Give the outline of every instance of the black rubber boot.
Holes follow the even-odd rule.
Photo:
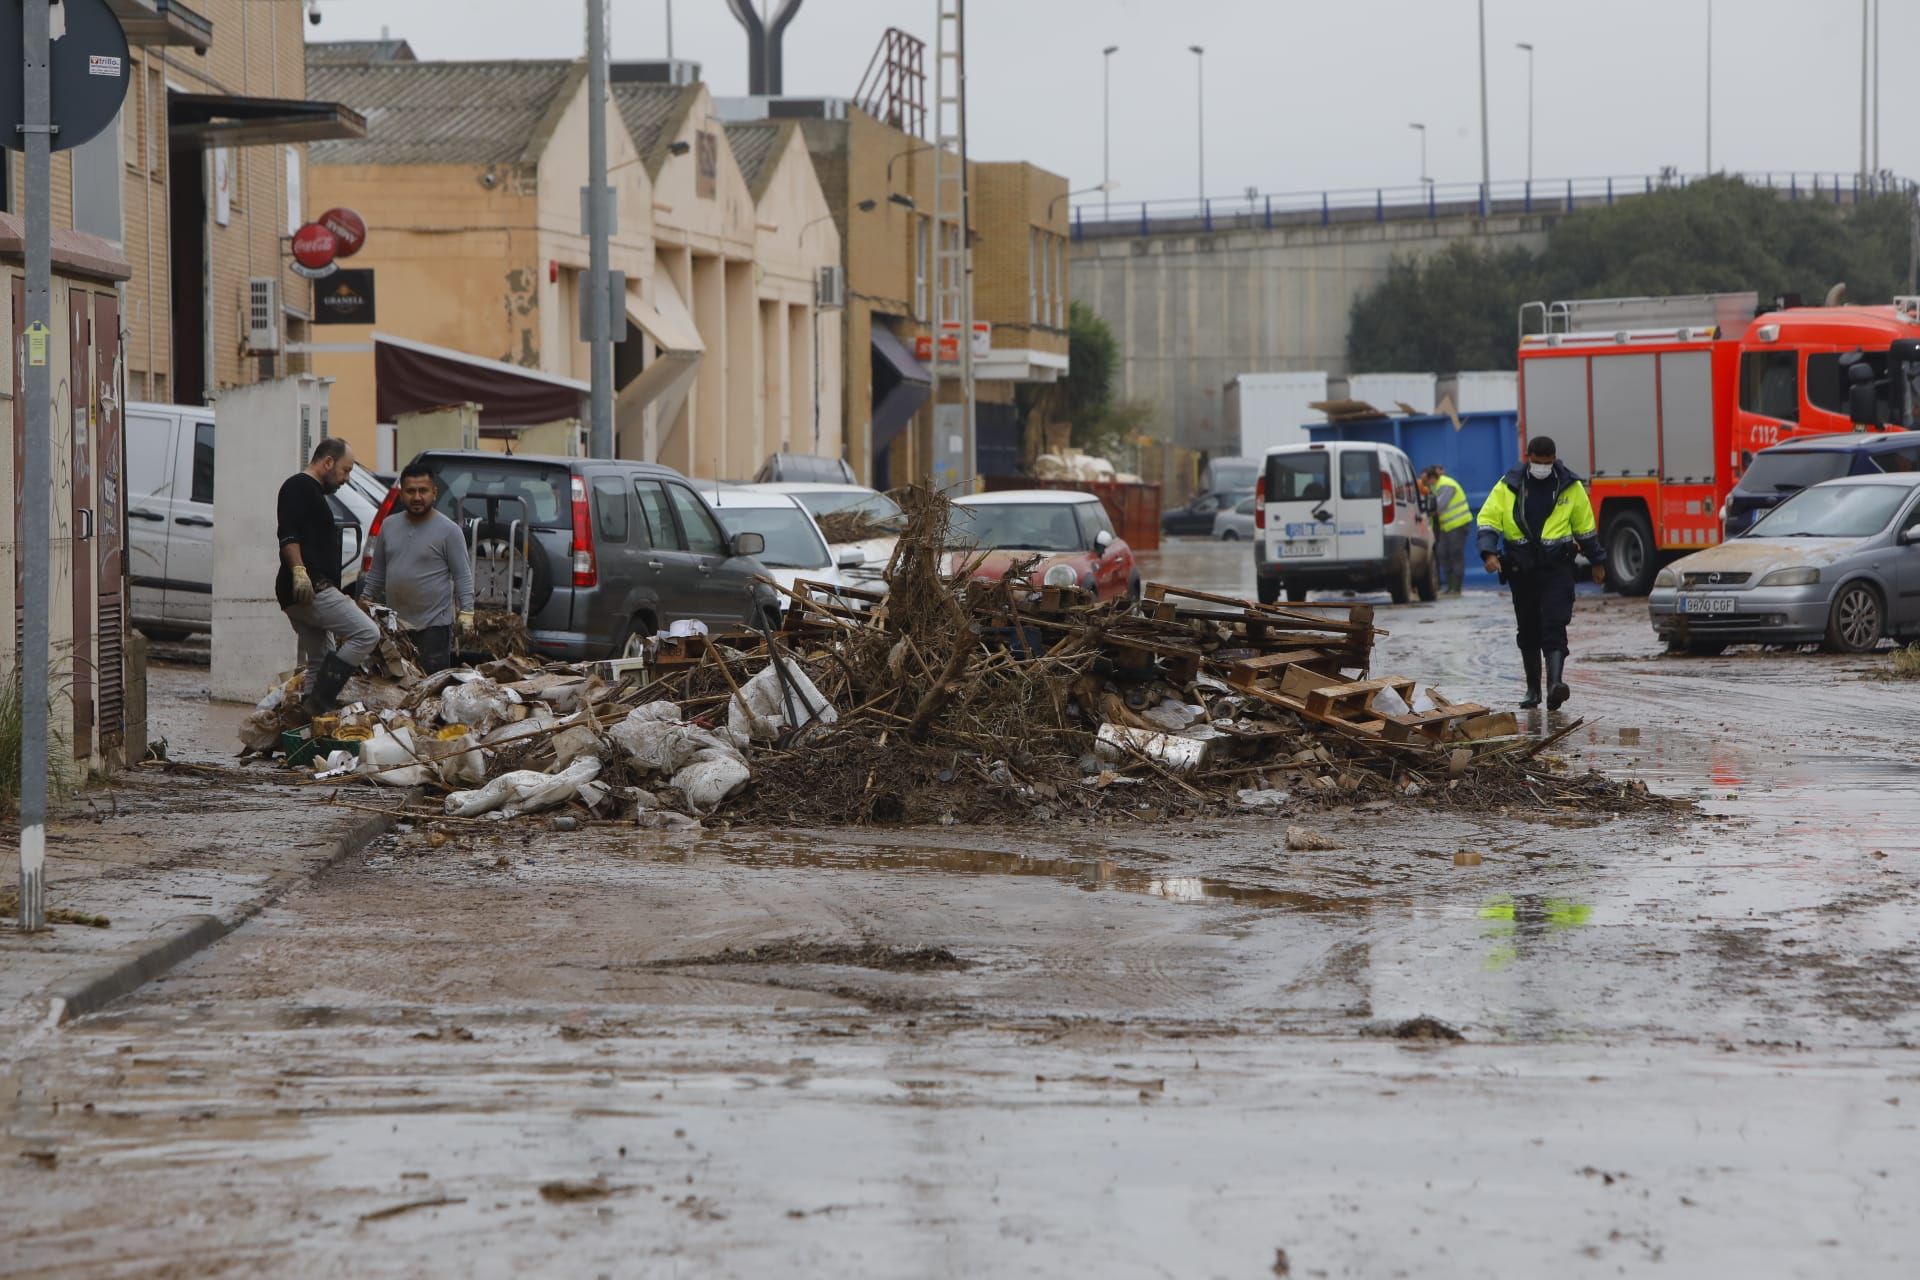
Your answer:
[[[335,708],[341,690],[356,670],[340,658],[337,653],[329,652],[323,658],[319,672],[303,699],[303,705],[311,717],[326,714]]]
[[[1519,704],[1520,708],[1530,710],[1538,707],[1542,699],[1542,653],[1536,649],[1522,649],[1523,665],[1527,681],[1527,695]]]
[[[1560,651],[1552,651],[1545,655],[1548,689],[1547,705],[1550,710],[1557,710],[1570,699],[1570,690],[1564,680],[1564,665],[1567,655]]]

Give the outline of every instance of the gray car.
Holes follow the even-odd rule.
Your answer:
[[[1818,642],[1834,652],[1868,652],[1887,638],[1920,637],[1920,472],[1853,476],[1808,487],[1774,508],[1746,532],[1714,548],[1687,556],[1659,572],[1649,601],[1652,625],[1671,651],[1715,654],[1737,643],[1794,644]]]
[[[1215,540],[1231,541],[1248,540],[1254,537],[1256,528],[1256,498],[1250,495],[1230,507],[1221,509],[1215,516],[1212,535]]]
[[[765,547],[762,534],[745,532],[730,537],[691,482],[672,468],[640,462],[506,455],[482,451],[428,451],[417,459],[433,471],[439,490],[438,508],[457,522],[484,559],[506,564],[506,549],[516,541],[528,549],[525,560],[531,584],[529,629],[538,652],[567,660],[638,655],[646,638],[680,620],[698,620],[715,632],[777,623],[781,606],[755,555]],[[514,537],[516,524],[531,537]],[[476,572],[477,584],[490,576]]]

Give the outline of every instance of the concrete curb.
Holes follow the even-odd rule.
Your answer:
[[[340,837],[332,849],[299,867],[276,873],[254,897],[222,914],[182,916],[163,925],[142,940],[117,952],[104,968],[63,979],[44,988],[37,1000],[46,1006],[55,1024],[92,1013],[128,994],[220,940],[294,890],[306,886],[324,872],[361,851],[391,828],[399,813],[391,815],[369,815]]]

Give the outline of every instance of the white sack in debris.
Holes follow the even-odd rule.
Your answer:
[[[681,791],[689,806],[697,813],[707,813],[745,786],[751,776],[748,766],[738,754],[729,748],[719,747],[699,751],[688,764],[673,775],[671,785]]]
[[[508,706],[516,700],[492,680],[482,677],[450,686],[441,696],[441,718],[448,724],[467,724],[483,734],[494,725],[508,718]]]
[[[436,774],[430,766],[419,762],[412,731],[405,727],[390,731],[383,724],[375,729],[374,736],[361,743],[358,773],[381,785],[397,787],[421,786]]]
[[[602,766],[598,757],[582,757],[555,775],[526,769],[500,775],[479,789],[452,793],[445,800],[445,812],[454,817],[472,817],[493,812],[504,818],[556,807],[577,795],[581,786],[596,778]]]
[[[1205,764],[1211,752],[1211,744],[1186,737],[1179,737],[1142,728],[1107,723],[1102,725],[1096,737],[1095,753],[1103,761],[1121,761],[1143,756],[1155,761],[1174,774],[1190,774]]]
[[[556,767],[563,769],[580,757],[601,754],[602,747],[589,709],[571,718],[571,723],[554,735],[552,745],[555,755]]]
[[[606,734],[641,770],[671,776],[684,768],[701,752],[710,750],[735,751],[733,746],[708,730],[679,722],[679,708],[670,702],[654,702],[634,709],[625,720],[609,729]]]
[[[832,725],[838,720],[838,713],[796,663],[784,663],[787,679],[783,687],[779,670],[770,664],[746,682],[728,704],[728,730],[736,742],[745,740],[772,741],[789,722],[798,726],[813,723]],[[788,718],[789,698],[793,709],[793,721]]]
[[[527,719],[508,723],[486,733],[482,739],[484,745],[494,748],[525,738],[537,735],[558,723],[558,717],[544,705],[534,705]]]
[[[436,768],[441,780],[448,785],[464,784],[473,785],[486,782],[488,753],[479,745],[478,736],[469,728],[465,733],[451,738],[436,738],[425,740],[430,752],[436,759]]]

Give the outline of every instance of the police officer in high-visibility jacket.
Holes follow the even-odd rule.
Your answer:
[[[1474,514],[1464,489],[1457,481],[1445,474],[1444,468],[1436,464],[1427,468],[1421,476],[1434,503],[1438,568],[1443,592],[1450,595],[1460,595],[1463,589],[1465,549]]]
[[[1558,461],[1555,441],[1538,435],[1528,442],[1525,466],[1509,472],[1494,487],[1478,516],[1478,547],[1488,571],[1501,574],[1511,589],[1528,689],[1522,708],[1538,707],[1542,696],[1542,667],[1544,662],[1548,709],[1558,709],[1571,695],[1563,677],[1575,591],[1574,560],[1577,549],[1591,562],[1594,582],[1605,582],[1605,557],[1588,494],[1582,481]]]

